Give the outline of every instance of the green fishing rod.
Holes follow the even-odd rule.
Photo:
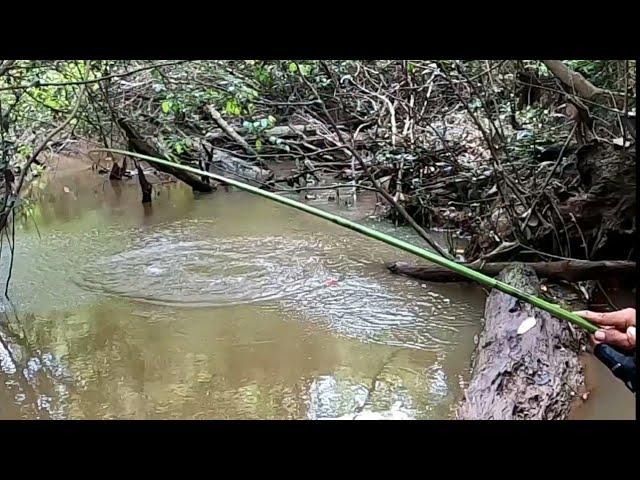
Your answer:
[[[260,196],[297,209],[325,219],[339,225],[413,254],[450,270],[488,288],[492,288],[508,294],[547,312],[556,317],[570,322],[580,327],[592,335],[598,328],[587,320],[554,304],[520,290],[510,285],[493,278],[427,250],[373,229],[364,226],[331,213],[274,193],[266,191],[248,184],[167,160],[146,155],[117,149],[96,149],[93,151],[105,151],[139,158],[147,161],[172,167],[201,176],[205,176]]]

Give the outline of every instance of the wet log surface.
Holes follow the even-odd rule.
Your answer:
[[[253,164],[222,151],[216,150],[212,152],[209,161],[209,165],[214,172],[224,176],[229,177],[256,186],[260,186],[274,177],[274,172]]]
[[[636,272],[636,263],[629,261],[602,261],[569,260],[553,262],[537,262],[525,263],[528,267],[532,268],[539,278],[545,278],[551,280],[563,280],[571,282],[600,279],[611,277],[626,280],[633,280]],[[400,274],[426,281],[441,282],[462,282],[470,280],[454,272],[434,264],[425,264],[421,265],[398,262],[387,264],[388,269],[393,273]],[[486,263],[476,268],[470,265],[466,265],[484,274],[493,277],[497,276],[502,270],[513,264],[506,262]]]
[[[471,379],[456,413],[459,419],[567,419],[576,398],[584,392],[584,370],[578,356],[582,345],[586,340],[586,335],[571,325],[501,292],[492,290],[487,300],[485,310],[485,322],[474,353]],[[497,278],[532,294],[538,294],[539,281],[533,269],[521,264],[515,264],[502,271]],[[518,327],[530,317],[535,318],[535,325],[523,334],[517,334]]]

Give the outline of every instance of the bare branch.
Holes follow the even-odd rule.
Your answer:
[[[583,97],[590,99],[601,99],[614,97],[616,102],[624,103],[626,95],[601,88],[595,86],[590,82],[584,78],[581,74],[570,69],[561,60],[543,60],[544,65],[563,83]]]

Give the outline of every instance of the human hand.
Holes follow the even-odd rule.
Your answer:
[[[628,350],[634,349],[636,344],[636,334],[635,330],[636,324],[636,313],[634,308],[628,308],[614,312],[603,312],[581,311],[573,312],[586,319],[591,321],[600,327],[591,338],[594,343],[605,343],[617,347]]]

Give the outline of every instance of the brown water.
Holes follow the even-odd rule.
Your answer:
[[[15,262],[9,295],[15,308],[5,305],[5,322],[13,323],[12,355],[0,344],[0,376],[6,388],[0,388],[0,418],[167,418],[208,419],[449,418],[468,373],[474,336],[479,330],[484,304],[484,292],[475,286],[425,284],[386,273],[384,261],[411,260],[411,256],[307,214],[240,192],[219,192],[195,198],[190,190],[172,184],[158,189],[151,208],[142,207],[137,183],[113,184],[81,167],[57,174],[18,230]],[[321,196],[316,204],[420,244],[410,232],[367,219],[372,210],[372,197],[364,197],[351,210],[338,207]],[[620,418],[635,417],[635,409],[621,413]],[[25,331],[15,327],[16,312]]]

